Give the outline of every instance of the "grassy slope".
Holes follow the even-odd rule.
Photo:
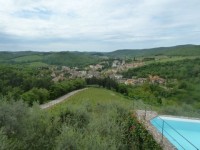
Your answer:
[[[117,124],[116,121],[122,118],[118,116],[119,114],[118,109],[122,109],[122,113],[123,112],[130,109],[127,108],[130,102],[118,95],[114,92],[103,89],[89,88],[88,90],[82,91],[71,97],[66,101],[55,106],[49,109],[49,113],[55,116],[61,116],[63,113],[66,117],[67,127],[63,128],[61,132],[60,138],[58,138],[59,142],[59,149],[68,149],[68,145],[73,148],[74,145],[76,145],[76,149],[100,149],[98,150],[108,149],[112,150],[117,149],[127,149],[127,144],[123,143],[123,138],[125,135],[124,126],[126,124]],[[126,117],[129,115],[127,113]],[[68,138],[70,141],[68,142]],[[120,106],[125,105],[122,107]]]
[[[41,62],[32,62],[28,64],[28,67],[38,68],[41,67],[48,67],[49,65],[45,63]]]
[[[54,116],[61,116],[67,125],[62,129],[60,137],[58,139],[59,143],[58,144],[59,149],[66,149],[70,144],[73,149],[73,145],[77,145],[75,149],[97,149],[101,150],[106,149],[112,150],[121,149],[140,149],[159,150],[161,149],[155,142],[150,134],[134,119],[130,117],[130,112],[133,108],[132,101],[125,98],[121,95],[115,92],[104,89],[96,88],[89,88],[88,90],[82,91],[71,97],[66,101],[55,106],[47,111]],[[134,131],[130,131],[130,126],[135,127]]]
[[[13,59],[13,61],[18,62],[29,62],[42,61],[42,56],[40,55],[36,55],[32,54],[34,55],[30,55],[18,57]]]
[[[89,89],[82,91],[73,96],[68,99],[68,101],[65,101],[57,105],[50,109],[51,112],[60,112],[61,109],[64,109],[66,105],[72,105],[78,107],[83,104],[91,104],[92,107],[94,107],[99,104],[103,104],[104,105],[108,104],[117,103],[122,106],[127,107],[132,105],[132,101],[129,100],[123,97],[119,94],[115,92],[104,89],[96,88],[89,88]]]

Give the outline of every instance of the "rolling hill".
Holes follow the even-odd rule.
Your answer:
[[[195,56],[200,55],[200,45],[178,45],[180,46],[167,47],[163,47],[147,49],[128,49],[118,50],[105,54],[111,57],[122,58],[126,57],[130,58],[135,57],[139,57],[156,56]]]
[[[100,59],[100,57],[89,54],[91,53],[79,52],[35,52],[28,51],[24,52],[0,52],[0,63],[13,64],[27,64],[34,65],[32,64],[53,65],[65,65],[73,67],[77,66],[81,67],[86,65],[98,63]]]
[[[28,64],[32,65],[32,63],[36,64],[49,65],[66,65],[72,67],[78,66],[80,67],[85,66],[91,64],[95,64],[102,60],[102,59],[109,58],[125,58],[142,57],[163,56],[200,56],[200,45],[180,45],[178,46],[168,47],[164,47],[148,49],[143,49],[139,50],[135,49],[128,49],[118,50],[111,52],[104,53],[102,52],[68,52],[70,51],[64,52],[34,52],[30,51],[16,52],[0,52],[0,63],[15,64]]]

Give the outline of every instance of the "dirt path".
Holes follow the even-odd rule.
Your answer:
[[[40,106],[41,109],[45,109],[53,106],[54,105],[55,105],[63,101],[68,99],[70,97],[79,92],[88,89],[86,88],[78,90],[77,90],[69,93],[63,96],[49,102],[41,105]]]

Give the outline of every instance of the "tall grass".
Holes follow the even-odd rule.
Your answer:
[[[57,137],[57,149],[115,149],[123,149],[128,147],[128,143],[124,140],[125,136],[126,120],[129,115],[130,107],[121,107],[119,103],[115,103],[101,104],[102,103],[93,104],[88,102],[86,103],[83,102],[79,105],[67,104],[66,109],[62,108],[60,112],[60,118],[63,125],[61,131],[61,135]]]

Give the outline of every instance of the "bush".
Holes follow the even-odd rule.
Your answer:
[[[3,129],[0,129],[0,150],[9,150],[7,149],[11,150],[15,150],[16,148],[16,143],[13,141],[9,140],[6,134]]]
[[[42,149],[46,150],[57,149],[76,149],[74,150],[83,149],[97,149],[101,150],[108,149],[112,150],[121,149],[130,149],[135,148],[146,149],[148,145],[151,150],[153,146],[156,150],[157,148],[153,142],[153,140],[146,130],[138,123],[137,123],[135,118],[129,118],[129,114],[130,106],[123,107],[120,103],[99,103],[101,104],[88,103],[81,105],[68,104],[67,107],[63,106],[58,111],[53,113],[41,110],[37,104],[34,104],[32,108],[29,107],[21,101],[16,102],[12,101],[8,102],[4,101],[0,101],[0,149],[11,149],[13,148],[19,150],[38,150]],[[134,132],[129,128],[133,126],[137,126],[136,132]]]
[[[5,101],[0,101],[0,148],[3,149],[17,149],[24,150],[28,149],[32,150],[39,149],[51,149],[54,147],[55,141],[55,137],[59,134],[58,130],[60,126],[56,120],[57,119],[52,120],[50,115],[43,111],[36,105],[33,106],[35,107],[30,108],[25,104],[21,101],[14,102],[14,101],[7,102]]]
[[[66,150],[64,149],[68,150],[66,149],[74,150],[81,149],[80,144],[79,144],[82,139],[82,137],[80,133],[73,128],[72,127],[64,126],[61,131],[61,135],[57,137],[56,142],[56,149],[59,150]]]
[[[141,123],[139,123],[134,114],[130,114],[132,115],[129,115],[129,118],[127,122],[128,130],[125,132],[127,133],[126,135],[129,143],[128,144],[129,149],[134,149],[141,150],[145,149],[152,150],[160,150],[162,149],[159,144],[157,144],[151,134],[149,134],[149,133]]]
[[[60,121],[61,123],[65,123],[69,126],[72,126],[76,128],[81,128],[86,127],[89,122],[89,115],[85,109],[74,110],[68,107],[65,110],[60,113]]]
[[[57,98],[74,90],[75,90],[85,87],[86,83],[85,84],[85,80],[80,79],[76,79],[74,80],[69,80],[63,81],[59,83],[57,83],[51,86],[50,91],[50,98],[53,99]]]
[[[22,95],[22,99],[30,105],[34,104],[32,103],[35,102],[40,102],[38,103],[42,104],[47,101],[49,100],[49,94],[48,90],[40,88],[41,89],[35,88],[32,89],[27,92],[26,92]]]
[[[8,102],[4,101],[0,101],[0,128],[3,127],[4,133],[9,137],[13,137],[20,136],[22,132],[23,132],[25,127],[23,121],[24,123],[24,119],[28,117],[28,109],[27,105],[22,102],[23,101],[15,102],[12,101]]]

